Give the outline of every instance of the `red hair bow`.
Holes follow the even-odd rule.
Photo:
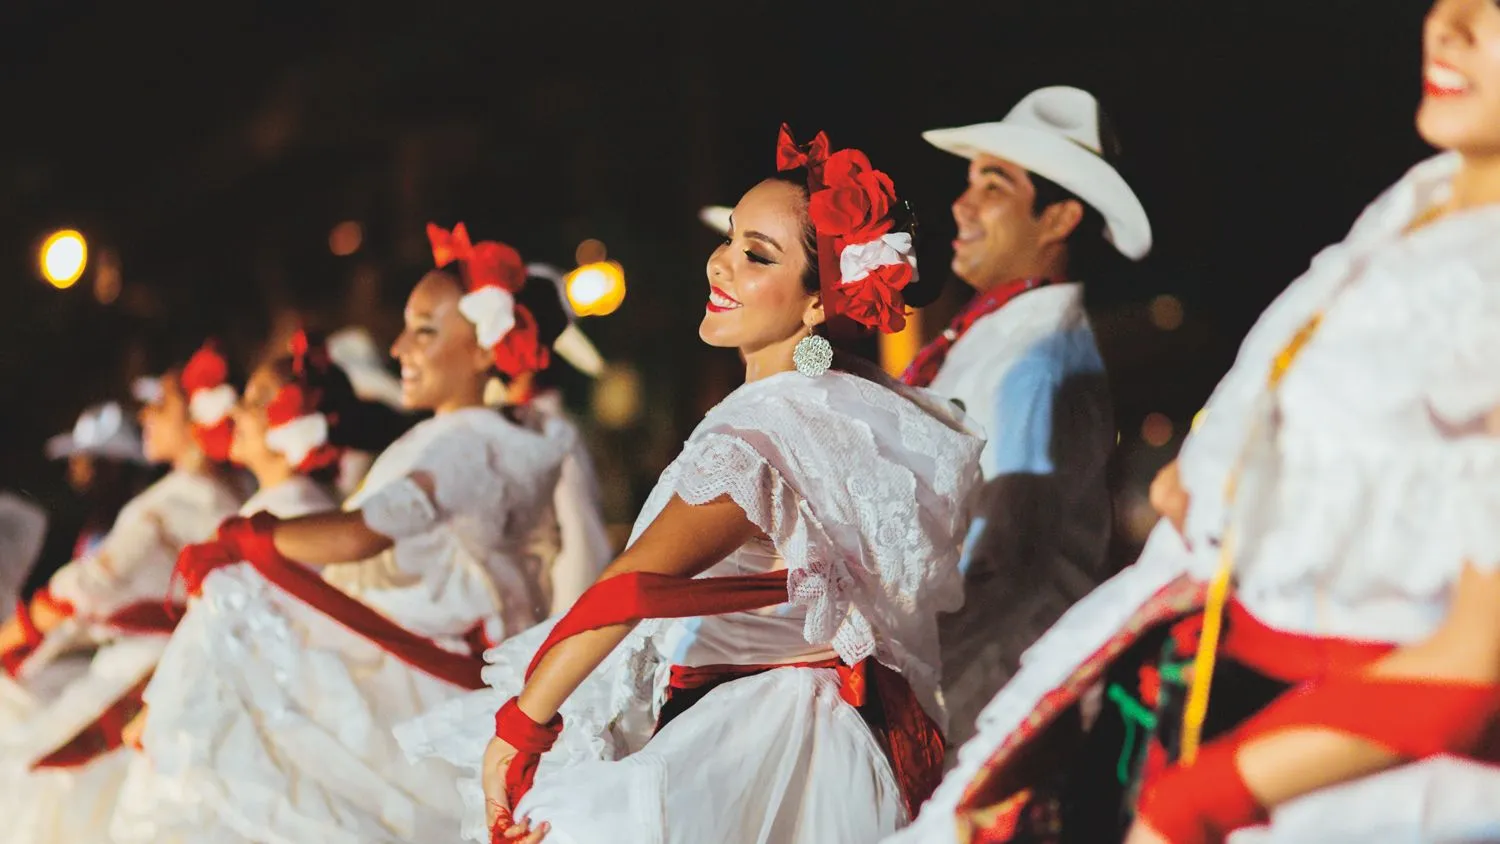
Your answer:
[[[436,267],[443,268],[454,262],[458,263],[470,291],[487,286],[496,286],[512,293],[518,292],[525,283],[526,269],[518,251],[508,245],[492,241],[471,242],[464,223],[460,222],[450,231],[430,222],[426,228]]]
[[[777,149],[777,168],[779,172],[805,167],[812,173],[819,173],[829,156],[830,143],[825,132],[819,132],[807,145],[799,145],[794,141],[788,124],[783,124],[779,130]]]

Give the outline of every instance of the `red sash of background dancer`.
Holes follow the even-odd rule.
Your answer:
[[[142,694],[151,677],[150,672],[115,700],[91,722],[66,743],[32,764],[32,770],[75,768],[121,746],[123,730],[143,708]],[[140,601],[120,608],[100,623],[130,635],[170,635],[184,608],[180,605],[165,606],[157,601]],[[55,605],[72,610],[55,601]]]
[[[685,618],[754,610],[787,602],[787,574],[786,570],[755,575],[695,578],[636,572],[613,577],[593,585],[553,629],[527,668],[528,680],[545,655],[561,641],[582,632],[652,618]],[[873,727],[884,738],[894,772],[911,818],[940,781],[945,743],[936,725],[920,706],[905,679],[879,662],[867,659],[851,667],[830,662],[810,664],[806,667],[838,667],[843,700],[858,708],[866,704],[867,682],[872,682],[882,717]],[[539,755],[522,752],[510,765],[510,770],[522,774],[506,783],[513,807],[531,786]],[[760,671],[792,666],[725,666],[723,676],[704,677],[704,669],[674,670],[681,679],[694,675],[683,687],[699,686]]]
[[[480,673],[485,665],[481,654],[453,652],[398,625],[369,606],[333,586],[308,567],[286,558],[275,548],[272,536],[278,519],[263,512],[247,519],[230,519],[220,529],[220,542],[190,547],[179,560],[178,569],[192,594],[197,594],[204,576],[218,568],[242,561],[250,563],[267,581],[407,664],[434,677],[469,691],[485,687]]]

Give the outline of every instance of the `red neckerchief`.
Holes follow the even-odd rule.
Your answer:
[[[910,386],[928,387],[936,377],[953,345],[978,320],[1002,308],[1019,295],[1051,283],[1047,278],[1025,278],[1001,284],[978,296],[966,305],[939,336],[920,350],[902,376],[902,381]]]

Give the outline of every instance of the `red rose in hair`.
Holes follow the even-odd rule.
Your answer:
[[[540,342],[538,324],[526,306],[517,304],[514,309],[515,325],[502,337],[493,350],[495,365],[501,372],[513,377],[528,372],[538,372],[546,368],[550,361],[550,350]]]
[[[910,265],[903,263],[878,267],[858,281],[840,284],[834,289],[842,301],[836,311],[861,324],[884,333],[894,333],[903,329],[906,324],[904,300],[900,292],[912,279],[912,269]]]
[[[228,366],[226,360],[219,354],[216,343],[210,340],[206,342],[193,355],[183,369],[179,381],[183,389],[190,397],[193,392],[202,389],[212,389],[226,382],[228,375]]]
[[[857,149],[841,150],[828,158],[823,171],[825,187],[810,198],[809,213],[819,234],[836,238],[843,243],[865,243],[886,234],[892,229],[891,210],[896,200],[893,183],[886,174],[872,168],[867,157]]]
[[[312,412],[317,401],[309,402],[305,397],[303,389],[299,384],[290,383],[282,386],[267,407],[267,419],[273,427],[285,424]]]

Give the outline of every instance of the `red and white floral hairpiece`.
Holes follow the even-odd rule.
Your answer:
[[[904,207],[896,196],[891,178],[873,168],[866,154],[854,148],[831,153],[827,135],[821,132],[807,145],[795,144],[788,126],[782,125],[778,138],[777,157],[778,172],[804,167],[808,170],[809,214],[817,232],[820,282],[825,311],[830,318],[842,316],[867,328],[890,334],[904,329],[906,320],[902,289],[918,277],[912,232],[895,230],[897,210]]]
[[[471,243],[465,225],[460,221],[450,232],[430,222],[426,228],[436,266],[441,269],[456,262],[468,291],[460,300],[459,312],[475,326],[477,340],[481,347],[492,351],[496,369],[512,377],[545,369],[550,361],[550,349],[540,341],[537,321],[527,307],[514,299],[526,282],[527,272],[518,252],[510,246],[493,241]]]
[[[192,436],[208,457],[219,462],[227,461],[233,428],[230,413],[238,400],[238,393],[228,382],[228,363],[219,352],[216,341],[209,338],[189,360],[180,377],[181,386],[187,397]]]
[[[338,422],[336,416],[322,411],[324,391],[312,385],[309,371],[326,372],[333,364],[324,344],[311,345],[305,331],[298,330],[291,339],[290,349],[293,359],[293,380],[281,386],[267,408],[268,428],[265,439],[268,447],[286,458],[296,471],[306,474],[332,465],[341,458],[343,450],[329,443],[330,427]]]

